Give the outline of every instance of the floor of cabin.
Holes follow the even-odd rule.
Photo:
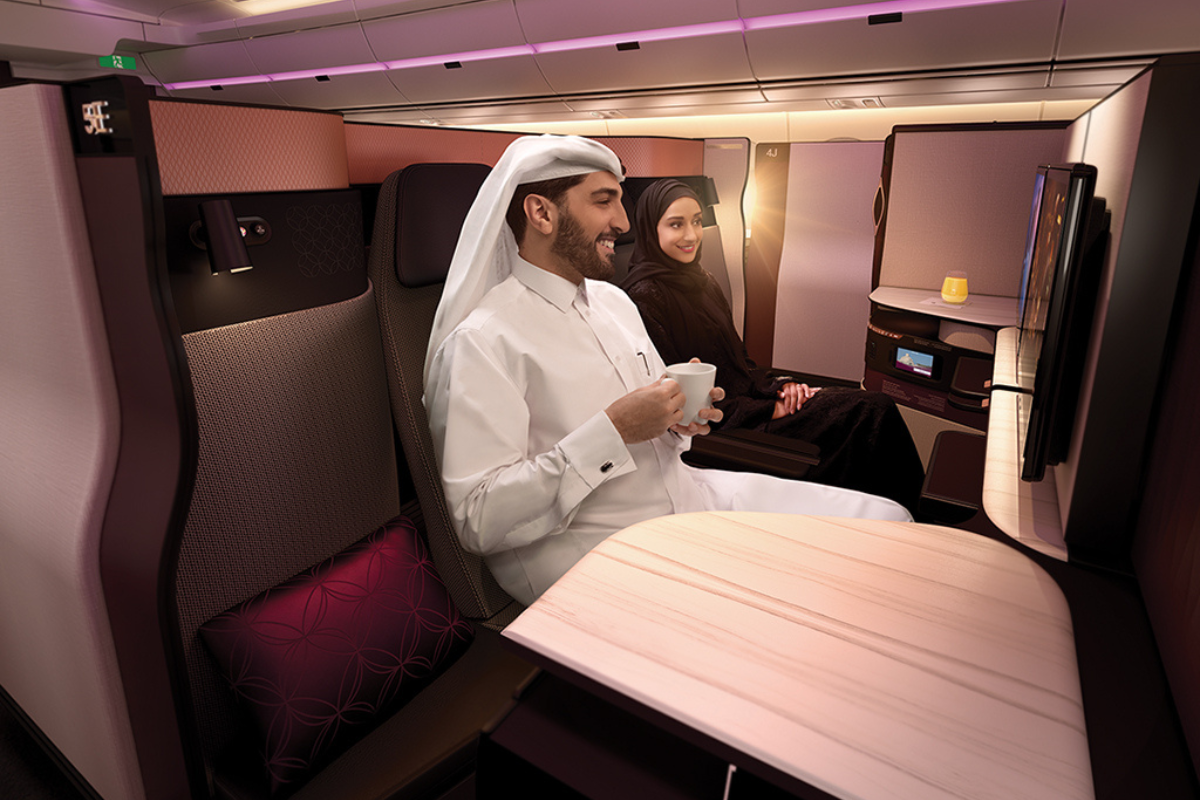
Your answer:
[[[0,798],[7,800],[84,800],[84,795],[79,792],[4,704],[0,702]]]

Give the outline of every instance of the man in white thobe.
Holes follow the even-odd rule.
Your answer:
[[[620,199],[621,166],[615,155],[601,144],[583,138],[545,136],[516,139],[493,169],[467,217],[435,320],[426,362],[425,399],[449,508],[465,549],[483,555],[501,587],[522,603],[529,604],[599,542],[628,525],[663,514],[708,510],[753,510],[910,520],[908,512],[892,501],[852,491],[754,474],[692,469],[678,456],[722,414],[715,407],[700,412],[706,421],[680,426],[684,397],[677,383],[664,377],[665,366],[648,337],[635,305],[610,282],[614,240],[629,227]]]

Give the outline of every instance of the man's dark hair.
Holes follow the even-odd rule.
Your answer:
[[[524,201],[529,195],[534,194],[544,197],[557,206],[561,206],[561,202],[569,189],[579,184],[586,178],[586,173],[566,177],[528,183],[518,185],[506,213],[506,221],[512,231],[519,247],[526,230],[527,221],[523,207]]]

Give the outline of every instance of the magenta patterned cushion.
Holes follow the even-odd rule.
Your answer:
[[[273,794],[294,790],[306,777],[392,712],[450,665],[469,645],[475,633],[454,605],[412,523],[403,517],[393,520],[363,540],[305,572],[221,614],[201,626],[200,633],[240,700],[251,710],[264,743],[266,766]]]

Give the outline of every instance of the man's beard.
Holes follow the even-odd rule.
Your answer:
[[[581,226],[565,207],[560,207],[560,219],[556,238],[551,246],[551,252],[565,263],[577,270],[582,277],[597,280],[610,280],[615,274],[615,269],[611,261],[611,256],[605,257],[598,252],[595,240],[588,240]]]

